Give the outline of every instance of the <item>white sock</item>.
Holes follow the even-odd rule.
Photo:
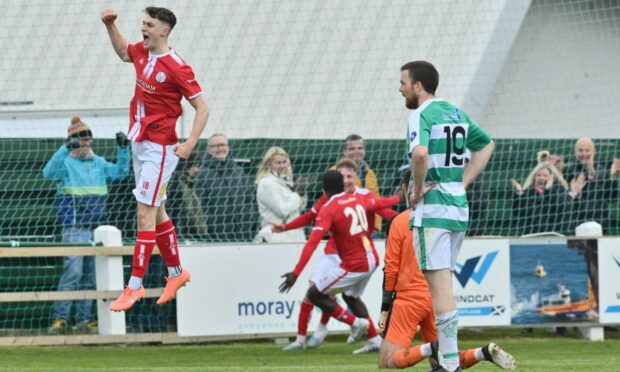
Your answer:
[[[297,335],[297,337],[295,343],[302,345],[306,343],[305,342],[306,336],[304,335]]]
[[[474,355],[476,359],[476,360],[481,361],[486,360],[486,358],[482,350],[482,348],[478,348],[474,350]]]
[[[458,314],[456,309],[452,311],[444,314],[436,315],[436,324],[438,333],[439,353],[442,355],[444,367],[450,371],[453,371],[459,367],[459,363],[457,339],[458,331]]]
[[[317,332],[319,335],[323,335],[328,333],[328,331],[327,326],[319,322],[319,323],[315,331],[315,335]]]
[[[430,357],[432,354],[432,350],[431,343],[426,343],[422,345],[421,344],[420,351],[422,356],[426,357]]]
[[[131,275],[128,285],[132,290],[139,290],[142,286],[142,280],[144,279],[136,276]]]
[[[179,265],[180,266],[167,267],[169,276],[169,278],[173,278],[181,275],[182,271],[182,267]]]

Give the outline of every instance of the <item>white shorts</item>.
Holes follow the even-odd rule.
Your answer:
[[[339,293],[343,293],[348,296],[358,298],[362,295],[373,273],[376,268],[368,272],[349,272],[340,267],[338,267],[333,269],[320,278],[315,284],[318,290],[323,293],[329,295],[335,295]]]
[[[340,256],[337,253],[333,254],[326,254],[322,256],[315,270],[310,279],[310,282],[316,283],[324,276],[334,269],[339,267],[341,262]]]
[[[415,253],[420,265],[420,270],[434,270],[447,269],[454,270],[456,263],[458,254],[465,236],[465,231],[454,231],[438,228],[432,228],[414,227],[414,235],[413,244]]]
[[[166,191],[167,185],[178,163],[179,159],[174,153],[173,149],[177,145],[163,145],[148,141],[141,142],[132,142],[132,155],[136,186],[133,192],[138,202],[148,205],[159,207],[166,198]]]

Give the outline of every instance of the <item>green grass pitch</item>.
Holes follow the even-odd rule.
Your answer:
[[[376,370],[377,353],[358,356],[352,355],[351,351],[363,344],[346,345],[342,336],[329,337],[327,342],[318,349],[295,352],[281,352],[281,345],[263,341],[241,342],[218,344],[184,345],[166,346],[159,345],[145,346],[41,347],[10,347],[0,348],[0,371],[73,371],[77,370],[110,371],[370,371]],[[615,331],[610,339],[603,342],[593,342],[579,339],[572,330],[567,338],[546,334],[543,330],[536,330],[533,335],[524,336],[511,329],[508,336],[502,331],[480,334],[464,331],[460,347],[467,348],[479,346],[491,340],[497,343],[516,358],[518,371],[620,371],[620,338]],[[489,363],[483,362],[472,368],[472,371],[500,371],[497,367]],[[425,361],[409,370],[416,371],[428,371],[430,365]]]

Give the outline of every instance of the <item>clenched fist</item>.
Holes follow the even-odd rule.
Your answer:
[[[102,12],[101,17],[102,22],[107,25],[112,24],[116,20],[118,15],[115,11],[110,9],[107,9]]]

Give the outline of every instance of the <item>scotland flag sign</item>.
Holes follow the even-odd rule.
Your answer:
[[[463,243],[453,275],[453,286],[454,296],[459,315],[459,326],[475,326],[510,325],[511,320],[510,307],[510,263],[509,240],[466,239]]]

